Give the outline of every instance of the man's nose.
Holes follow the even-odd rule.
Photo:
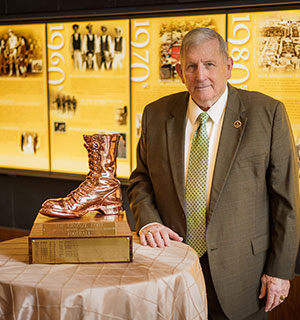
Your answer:
[[[200,64],[197,66],[196,73],[196,79],[199,81],[203,81],[205,79],[206,75],[206,71],[204,66]]]

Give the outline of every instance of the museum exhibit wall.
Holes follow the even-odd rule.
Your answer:
[[[0,3],[0,175],[1,206],[0,226],[29,229],[43,201],[51,197],[62,197],[79,185],[88,171],[87,154],[82,136],[97,133],[117,133],[121,135],[118,151],[117,174],[121,181],[125,208],[134,231],[134,222],[126,197],[129,173],[135,168],[135,151],[141,128],[141,115],[146,104],[165,95],[185,90],[175,70],[182,38],[190,29],[201,26],[213,28],[226,38],[234,63],[231,84],[244,89],[261,91],[283,101],[289,114],[298,153],[300,137],[300,101],[298,93],[300,84],[300,5],[294,5],[295,1],[248,1],[246,5],[240,1],[142,1],[57,1],[33,1],[5,0]]]

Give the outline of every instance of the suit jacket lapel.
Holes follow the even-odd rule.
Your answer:
[[[186,114],[189,96],[188,92],[185,92],[175,101],[170,113],[170,118],[166,122],[167,146],[169,155],[170,163],[171,170],[174,183],[180,203],[184,211],[185,205],[185,201],[184,190],[185,186],[184,175],[184,146],[185,136]]]
[[[207,215],[207,223],[209,223],[218,202],[219,197],[223,189],[236,156],[247,122],[247,118],[245,115],[245,110],[236,90],[236,89],[229,85],[229,91],[228,100],[225,112],[216,160],[211,192],[209,209]],[[238,121],[240,121],[240,127]]]

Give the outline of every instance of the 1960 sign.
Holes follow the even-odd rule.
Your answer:
[[[65,73],[59,66],[60,62],[65,63],[64,57],[58,52],[64,45],[64,38],[61,32],[58,32],[63,30],[63,26],[62,25],[56,26],[51,26],[51,24],[49,28],[50,32],[50,43],[48,43],[47,47],[55,52],[50,53],[49,62],[49,69],[48,67],[49,76],[54,73],[56,74],[55,80],[50,78],[47,82],[51,85],[58,85],[64,82],[65,78]]]

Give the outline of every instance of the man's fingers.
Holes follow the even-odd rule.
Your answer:
[[[145,246],[149,243],[147,241],[144,233],[141,233],[140,236],[140,243],[144,246]]]
[[[271,311],[273,309],[281,303],[282,303],[287,296],[289,292],[290,284],[289,280],[282,279],[274,277],[264,274],[261,279],[262,284],[261,291],[259,298],[261,298],[267,295],[265,310],[267,312]]]
[[[166,232],[162,232],[162,238],[165,246],[169,246],[170,244],[170,237],[169,232],[165,231]]]
[[[176,233],[170,229],[168,228],[164,228],[166,229],[161,230],[159,234],[159,236],[157,236],[157,240],[159,240],[159,243],[157,242],[159,246],[159,247],[168,246],[170,245],[170,239],[181,242],[183,241],[183,238],[181,237]]]
[[[142,245],[148,245],[152,247],[162,247],[169,246],[170,244],[170,239],[181,242],[183,241],[183,238],[181,237],[175,232],[169,228],[165,226],[158,224],[154,224],[144,229],[140,234],[140,241]]]
[[[284,301],[279,299],[281,298],[277,295],[273,295],[275,294],[269,296],[271,297],[267,299],[267,304],[266,302],[265,310],[266,312],[270,312],[272,310],[282,302]]]
[[[274,294],[272,294],[268,293],[265,307],[265,312],[268,312],[272,310],[272,308],[276,307],[274,306],[275,302],[275,300],[274,302],[275,298]]]
[[[273,303],[272,303],[270,311],[280,304],[281,302],[279,296],[274,296]]]
[[[265,297],[266,293],[266,285],[262,277],[261,281],[262,283],[260,292],[259,299],[261,299]]]
[[[169,235],[170,238],[176,241],[182,242],[183,240],[183,238],[179,236],[179,235],[170,229],[168,230],[170,230]]]
[[[160,248],[165,246],[164,241],[162,237],[160,232],[158,231],[154,233],[152,233],[152,235],[153,237],[157,246],[160,247]]]
[[[147,231],[146,234],[146,238],[149,245],[154,248],[158,246],[157,245],[153,235],[150,231]]]

